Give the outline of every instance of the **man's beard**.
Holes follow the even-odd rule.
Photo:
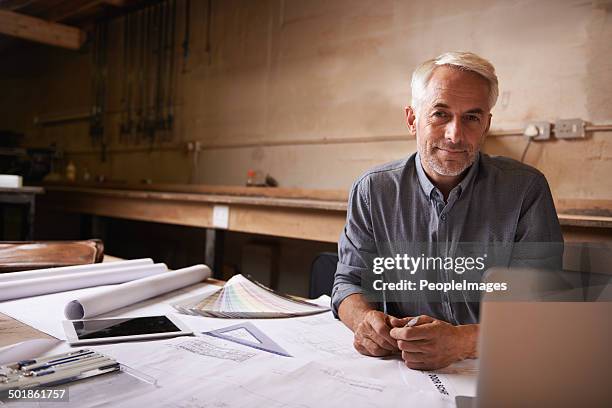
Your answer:
[[[421,159],[430,169],[443,176],[457,176],[462,173],[474,163],[478,150],[478,146],[473,146],[462,144],[437,143],[429,147],[425,144],[422,145],[418,142],[418,148]],[[437,148],[452,150],[465,150],[464,159],[460,161],[447,161],[439,158],[436,154]]]

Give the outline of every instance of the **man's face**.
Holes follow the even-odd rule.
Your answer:
[[[488,131],[491,117],[488,104],[489,86],[486,80],[475,73],[441,65],[434,70],[418,112],[411,107],[407,108],[407,121],[411,132],[416,133],[417,145],[423,166],[428,173],[432,171],[442,176],[458,176],[473,163]]]

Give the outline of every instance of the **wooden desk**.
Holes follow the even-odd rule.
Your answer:
[[[26,340],[42,338],[43,339],[53,339],[54,337],[33,328],[10,317],[4,314],[0,313],[0,347],[20,342]]]

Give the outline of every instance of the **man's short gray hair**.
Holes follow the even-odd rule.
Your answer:
[[[458,52],[446,52],[433,59],[426,61],[418,67],[413,73],[411,83],[413,108],[418,110],[423,100],[426,89],[429,81],[435,68],[439,66],[451,66],[462,70],[474,72],[488,81],[489,85],[489,109],[492,109],[496,102],[499,94],[498,85],[498,80],[496,75],[494,66],[487,60],[471,52]]]

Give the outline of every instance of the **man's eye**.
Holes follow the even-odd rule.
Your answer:
[[[476,115],[467,115],[467,117],[466,117],[468,121],[480,121],[480,117]]]
[[[438,117],[445,117],[447,116],[446,112],[440,111],[435,111],[433,114],[433,116]]]

